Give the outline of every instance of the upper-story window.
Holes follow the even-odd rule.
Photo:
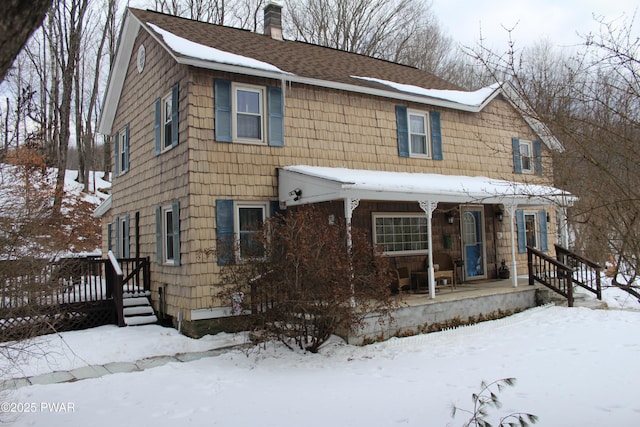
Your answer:
[[[129,123],[125,127],[115,134],[113,146],[114,146],[114,160],[115,168],[114,173],[116,177],[127,172],[129,168],[129,136],[130,132],[129,127]]]
[[[264,89],[262,88],[234,85],[234,140],[240,141],[259,142],[263,142],[264,128]]]
[[[172,133],[172,99],[171,92],[162,98],[162,131],[161,129],[162,134],[161,138],[163,142],[162,149],[165,150],[171,147],[172,143],[171,139]]]
[[[161,97],[156,99],[155,104],[154,127],[155,154],[158,155],[178,145],[179,135],[178,129],[179,123],[179,110],[178,106],[179,98],[179,84],[175,84],[172,88],[170,92]]]
[[[270,86],[259,86],[237,83],[224,79],[214,79],[214,99],[215,117],[214,124],[215,140],[219,142],[236,143],[236,142],[257,144],[273,146],[284,146],[284,102],[282,88]]]
[[[398,144],[398,152],[400,157],[411,157],[435,160],[443,160],[443,149],[441,128],[440,121],[440,113],[436,111],[427,112],[418,110],[410,110],[406,106],[398,105],[396,109],[397,140]]]
[[[514,137],[512,140],[513,162],[514,168],[514,172],[520,174],[531,174],[542,175],[542,150],[541,141],[532,141],[524,140]]]
[[[411,156],[418,157],[430,157],[429,143],[428,121],[427,114],[423,112],[409,111],[408,114],[409,128],[410,152]]]

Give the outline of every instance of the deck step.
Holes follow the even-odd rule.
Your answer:
[[[144,315],[154,314],[154,312],[153,308],[149,305],[144,305],[146,306],[124,307],[123,312],[125,317],[129,316],[133,316]]]
[[[126,307],[138,306],[145,305],[149,305],[149,301],[147,297],[133,297],[129,298],[124,298],[123,301],[123,306]]]
[[[152,324],[157,323],[158,318],[154,315],[149,315],[147,316],[139,316],[125,317],[125,324],[128,326],[136,326],[141,325]]]

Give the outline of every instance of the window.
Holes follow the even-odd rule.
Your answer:
[[[263,135],[264,123],[263,88],[258,88],[234,85],[234,140],[256,142],[261,142],[264,140]]]
[[[409,122],[409,130],[410,152],[411,156],[429,157],[429,151],[428,145],[429,137],[427,127],[428,122],[426,113],[413,112],[411,110],[408,114]]]
[[[518,249],[519,253],[525,253],[528,245],[544,252],[548,251],[548,238],[547,223],[548,225],[547,213],[545,210],[533,211],[516,210],[516,221],[518,241]]]
[[[155,104],[154,129],[155,151],[156,157],[163,152],[177,146],[179,137],[178,128],[178,117],[179,84],[175,84],[170,92],[161,98],[157,98]]]
[[[524,213],[525,233],[526,245],[531,247],[538,248],[537,228],[536,213],[526,212]]]
[[[180,265],[180,240],[179,201],[175,200],[168,205],[156,207],[156,262],[160,265],[171,265],[176,266]]]
[[[167,94],[162,100],[162,149],[165,150],[172,146],[172,139],[171,141],[172,133],[172,98],[171,94]]]
[[[541,141],[528,141],[513,137],[512,142],[513,159],[514,167],[514,172],[520,174],[531,174],[542,175],[542,148]]]
[[[164,262],[169,264],[173,264],[175,258],[174,253],[174,240],[173,217],[173,212],[171,208],[163,208],[163,244]]]
[[[130,243],[129,224],[130,222],[128,214],[122,217],[117,216],[114,218],[115,236],[115,252],[117,257],[126,258],[130,257],[129,241]]]
[[[260,233],[262,233],[265,219],[266,209],[266,205],[244,205],[240,204],[237,206],[236,225],[236,234],[238,241],[238,259],[243,260],[259,258],[264,257],[264,248],[260,241]]]
[[[114,161],[115,166],[113,175],[118,176],[127,172],[129,168],[129,123],[123,129],[115,134],[113,146],[115,150]]]
[[[531,142],[527,141],[520,141],[519,146],[520,151],[520,155],[521,169],[522,173],[533,173],[532,162],[532,149]]]
[[[108,223],[107,226],[107,249],[108,251],[112,251],[113,249],[112,239],[113,239],[112,235],[112,231],[113,223]]]
[[[426,216],[417,214],[407,214],[396,213],[392,214],[373,214],[374,244],[382,248],[383,253],[396,255],[405,254],[424,254],[428,251],[427,228],[427,220]]]
[[[442,138],[440,120],[440,112],[435,111],[427,112],[413,110],[409,110],[404,106],[398,105],[396,108],[396,119],[398,147],[399,157],[408,157],[425,158],[433,160],[443,160]]]
[[[223,79],[214,79],[214,107],[215,111],[214,130],[215,140],[219,142],[233,143],[238,142],[258,144],[280,147],[284,146],[284,98],[282,88],[271,86],[264,87],[233,83],[229,80]]]

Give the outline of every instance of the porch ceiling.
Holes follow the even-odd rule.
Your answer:
[[[454,203],[502,204],[512,206],[535,206],[550,205],[569,206],[575,198],[569,193],[553,187],[481,177],[434,174],[379,171],[297,165],[279,169],[279,200],[289,206],[293,206],[334,200],[351,199],[389,201],[426,201]]]

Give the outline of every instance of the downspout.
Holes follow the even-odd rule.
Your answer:
[[[431,299],[435,299],[435,284],[433,260],[433,250],[432,227],[432,219],[433,213],[437,206],[437,202],[429,200],[424,201],[419,201],[420,208],[424,211],[427,216],[427,228],[428,250],[428,267],[429,293]]]

